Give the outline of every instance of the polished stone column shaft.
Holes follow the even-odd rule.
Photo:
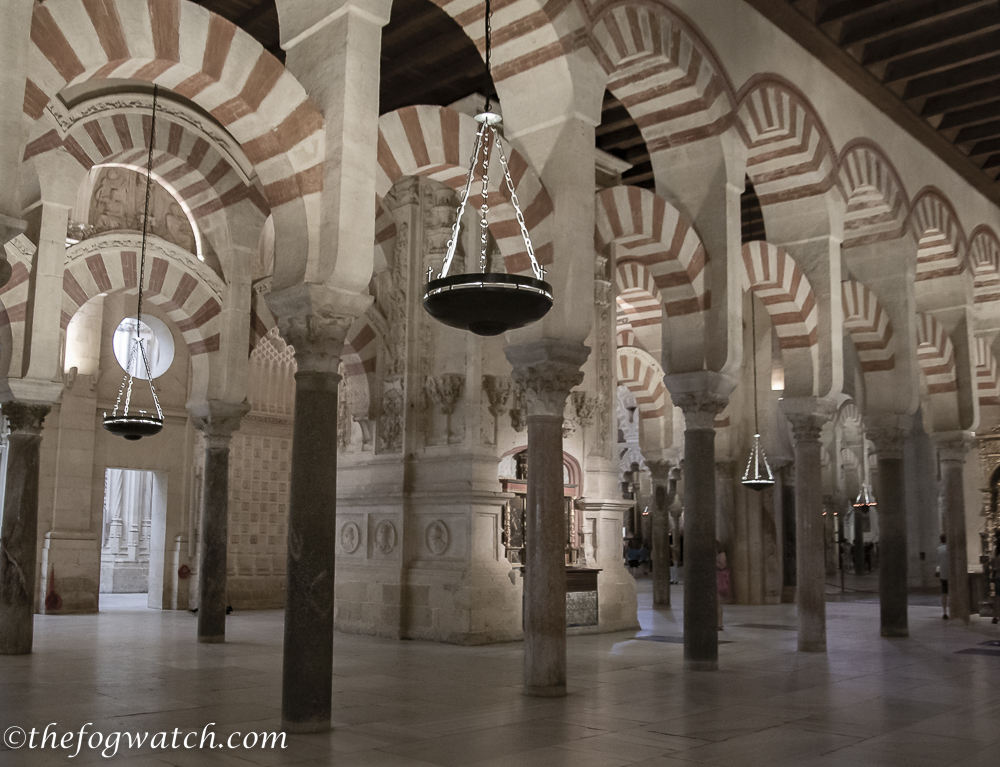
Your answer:
[[[681,408],[685,417],[684,461],[684,655],[686,667],[693,670],[715,670],[718,666],[718,600],[716,566],[716,487],[715,464],[715,417],[725,407],[726,399],[705,392],[689,392],[673,395],[674,404]]]
[[[51,406],[10,401],[1,406],[10,428],[2,528],[0,532],[0,654],[26,654],[32,651],[38,515],[40,446],[42,423]]]
[[[907,527],[903,454],[907,432],[901,419],[873,419],[866,419],[873,424],[867,433],[875,445],[878,459],[878,488],[876,494],[879,528],[879,579],[881,636],[886,637],[908,637],[908,578]]]
[[[523,390],[527,416],[528,446],[524,592],[524,694],[545,697],[558,697],[566,694],[566,591],[565,558],[566,534],[564,514],[562,429],[565,404],[571,389],[583,381],[581,368],[590,350],[585,346],[550,340],[508,347],[505,352],[513,367],[512,379]]]
[[[198,641],[204,643],[220,643],[225,641],[227,598],[227,566],[229,499],[228,485],[230,442],[233,431],[239,428],[240,420],[250,407],[245,404],[234,404],[216,401],[211,401],[203,405],[192,407],[192,414],[195,425],[205,434],[205,447],[201,528],[201,545],[199,565]]]
[[[825,573],[824,534],[820,433],[828,415],[811,412],[792,412],[785,407],[785,413],[792,426],[794,442],[796,538],[796,587],[798,622],[798,650],[806,652],[826,652]]]
[[[667,460],[648,459],[645,463],[653,479],[652,515],[652,544],[651,553],[654,608],[671,608],[670,582],[670,519],[668,510],[673,500],[671,489],[670,474],[673,465]]]
[[[941,576],[947,576],[949,583],[948,609],[951,618],[961,620],[968,625],[970,621],[970,602],[963,471],[965,456],[972,443],[972,435],[965,432],[950,432],[934,435],[940,462],[944,504],[944,522],[949,560],[949,572]]]

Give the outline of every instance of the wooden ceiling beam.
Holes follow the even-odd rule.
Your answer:
[[[817,24],[824,25],[839,22],[843,23],[867,14],[877,7],[884,7],[891,4],[893,0],[836,0],[832,2],[827,2],[823,8],[817,8],[815,19]]]
[[[982,83],[997,78],[1000,74],[1000,54],[992,57],[939,72],[934,74],[912,79],[907,82],[902,94],[904,99],[909,99],[933,96],[959,88]]]
[[[957,133],[954,139],[956,144],[963,144],[1000,135],[1000,120],[995,120],[963,128]]]
[[[995,4],[995,0],[947,0],[931,3],[910,0],[904,7],[894,4],[874,9],[867,13],[861,14],[854,20],[841,26],[839,35],[830,35],[841,47],[870,42],[892,36],[901,36],[912,30],[916,30],[978,8]]]
[[[1000,117],[1000,100],[998,100],[969,109],[959,110],[945,114],[938,124],[938,130],[944,131],[959,127],[980,123],[993,118]]]
[[[886,62],[916,53],[932,51],[945,45],[961,42],[978,36],[986,32],[1000,29],[1000,7],[992,5],[961,14],[942,22],[875,41],[864,46],[864,51],[860,62],[865,66]]]
[[[260,0],[257,5],[251,8],[235,19],[233,23],[237,26],[245,30],[250,26],[266,15],[271,12],[277,13],[276,0]],[[276,34],[278,29],[275,29]]]
[[[991,101],[1000,98],[1000,79],[995,79],[988,82],[966,88],[944,95],[935,96],[926,100],[920,112],[922,117],[929,117],[943,114],[947,112]]]
[[[1000,48],[1000,31],[994,31],[966,40],[959,44],[954,44],[940,48],[931,53],[917,54],[888,62],[879,69],[873,66],[872,71],[877,75],[881,74],[882,81],[887,83],[946,70],[950,67],[994,55]]]

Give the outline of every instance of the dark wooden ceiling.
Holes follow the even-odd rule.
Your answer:
[[[1000,204],[1000,4],[997,0],[747,0],[954,168],[995,203]]]

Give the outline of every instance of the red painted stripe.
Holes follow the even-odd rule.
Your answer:
[[[52,65],[63,79],[68,82],[85,72],[85,68],[60,28],[46,7],[37,3],[33,13],[30,38],[32,42]]]

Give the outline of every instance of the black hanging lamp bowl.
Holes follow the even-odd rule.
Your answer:
[[[134,414],[116,416],[105,414],[103,421],[103,428],[112,434],[120,436],[129,441],[136,441],[142,438],[158,434],[163,429],[163,419],[141,410]]]
[[[430,280],[425,286],[423,304],[426,311],[437,320],[448,326],[468,331],[481,336],[495,336],[530,324],[544,317],[552,305],[552,288],[546,281],[526,276],[501,273],[472,273],[451,276]]]

